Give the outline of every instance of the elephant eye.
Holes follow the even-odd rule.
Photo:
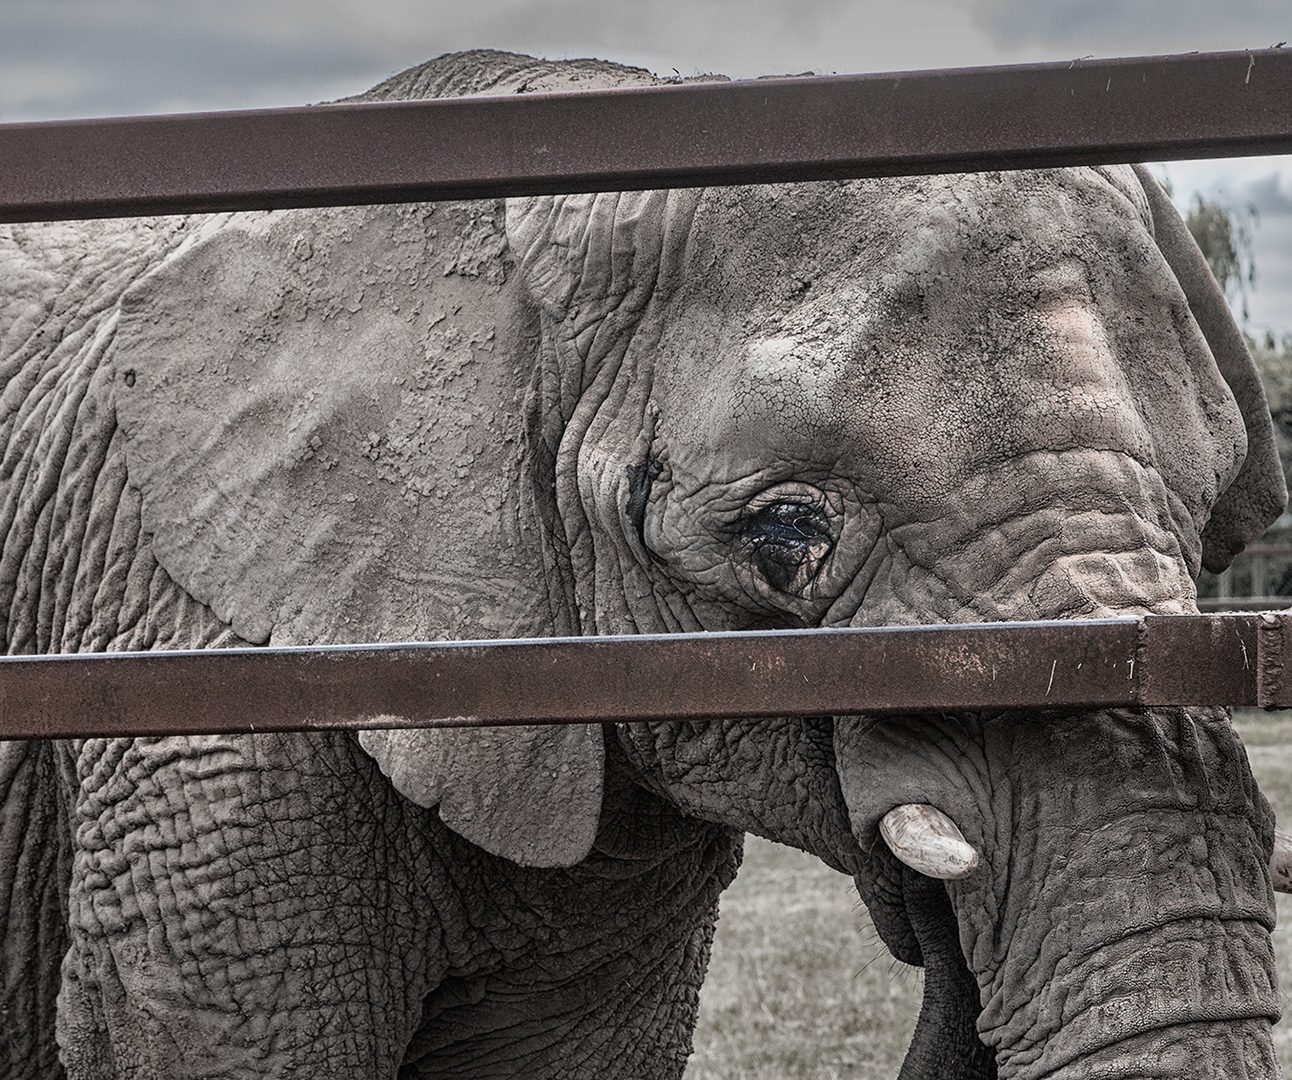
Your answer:
[[[832,546],[827,517],[818,507],[803,503],[783,502],[763,507],[746,519],[741,533],[752,554],[752,558],[767,581],[781,592],[799,592],[815,575]]]

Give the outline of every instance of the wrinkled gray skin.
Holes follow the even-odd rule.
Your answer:
[[[1199,563],[1219,568],[1279,510],[1285,498],[1259,383],[1197,252],[1153,182],[1124,167],[165,220],[22,226],[0,232],[3,489],[0,615],[9,652],[891,624],[1192,611]],[[905,1077],[1273,1078],[1270,1024],[1278,1017],[1267,870],[1272,822],[1226,714],[1198,709],[1066,718],[985,716],[683,724],[490,732],[139,739],[0,745],[3,1075],[98,1080],[156,1077],[677,1077],[682,1073],[721,890],[736,873],[743,830],[799,847],[853,876],[894,954],[928,964],[926,1008]],[[378,87],[376,98],[649,83],[640,71],[481,53],[441,59]],[[875,839],[878,818],[903,801],[939,805],[984,856],[976,874],[948,888],[901,869]]]

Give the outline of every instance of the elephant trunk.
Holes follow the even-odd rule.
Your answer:
[[[995,1049],[1001,1080],[1129,1080],[1148,1077],[1192,1080],[1273,1080],[1278,1076],[1270,1031],[1280,1011],[1271,950],[1269,912],[1262,909],[1258,859],[1249,860],[1248,881],[1225,880],[1231,870],[1211,857],[1233,838],[1212,830],[1190,840],[1149,819],[1080,839],[1091,848],[1035,880],[1010,883],[1026,899],[1005,905],[1012,926],[1008,943],[990,942],[1001,954],[987,956],[984,909],[1001,888],[971,888],[952,900],[961,922],[979,927],[968,961],[978,979],[983,1007],[977,1022],[981,1037]],[[1206,894],[1217,880],[1221,899]]]
[[[880,846],[879,824],[896,805],[925,804],[940,808],[982,858],[979,867],[961,879],[938,884],[949,896],[966,971],[978,985],[977,1034],[994,1053],[1001,1080],[1156,1077],[1276,1078],[1269,1026],[1280,1015],[1271,944],[1273,905],[1267,866],[1273,841],[1273,823],[1227,715],[1216,710],[1168,709],[1082,715],[913,716],[886,720],[838,718],[835,756],[854,831],[864,848]],[[903,1076],[936,1075],[911,1068]]]
[[[1275,1057],[1269,1019],[1249,1019],[1241,1021],[1221,1020],[1178,1025],[1137,1035],[1045,1074],[1046,1080],[1137,1080],[1150,1077],[1174,1080],[1279,1080],[1284,1076]],[[1002,1070],[1001,1076],[1024,1076],[1032,1073],[1010,1073]]]
[[[978,984],[966,965],[960,947],[958,925],[943,883],[904,867],[899,873],[899,888],[905,913],[919,950],[924,973],[924,991],[921,1011],[898,1080],[997,1080],[995,1054],[978,1036],[976,1024],[980,1010]]]

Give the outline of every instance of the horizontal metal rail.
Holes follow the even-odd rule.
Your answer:
[[[491,197],[510,195],[920,174],[1292,152],[1292,49],[981,68],[687,84],[599,91],[316,106],[304,108],[0,125],[0,222]]]
[[[1277,610],[1285,609],[1292,605],[1292,596],[1282,595],[1236,595],[1224,596],[1200,597],[1197,601],[1198,609],[1203,612],[1217,612]]]
[[[1047,709],[1199,704],[1280,707],[1292,704],[1292,615],[1229,614],[1047,622],[443,643],[14,657],[0,659],[0,739],[416,727],[458,727],[951,710]]]

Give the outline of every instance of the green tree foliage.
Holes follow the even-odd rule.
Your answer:
[[[1246,325],[1248,321],[1247,298],[1256,280],[1253,233],[1259,219],[1254,207],[1237,208],[1227,203],[1196,195],[1184,219],[1231,305],[1237,301],[1248,346],[1262,379],[1274,424],[1277,447],[1285,476],[1292,489],[1292,334],[1277,336],[1268,330],[1257,337]],[[1199,579],[1199,596],[1202,603],[1221,594],[1236,597],[1240,607],[1244,598],[1259,595],[1292,596],[1292,559],[1269,553],[1258,558],[1240,555],[1222,581],[1204,572]],[[1282,518],[1264,537],[1267,544],[1286,543],[1290,539],[1286,523]]]
[[[1241,208],[1196,194],[1184,220],[1228,299],[1238,301],[1244,323],[1248,317],[1247,304],[1249,293],[1256,280],[1253,240],[1253,231],[1258,221],[1257,209],[1249,204]]]
[[[1250,205],[1239,208],[1227,202],[1197,194],[1185,216],[1185,222],[1230,302],[1238,301],[1241,307],[1241,322],[1247,323],[1247,297],[1256,280],[1253,233],[1258,221],[1257,211]],[[1285,475],[1292,486],[1292,334],[1278,337],[1267,331],[1262,337],[1247,334],[1248,344],[1261,375],[1276,428]]]
[[[1248,344],[1261,376],[1274,422],[1280,457],[1286,477],[1292,489],[1292,334],[1278,338],[1267,332],[1260,340],[1248,339]]]

